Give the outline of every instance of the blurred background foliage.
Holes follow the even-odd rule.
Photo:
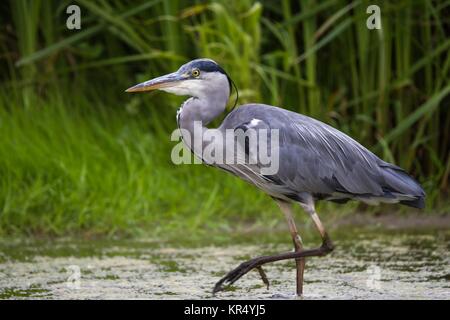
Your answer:
[[[405,168],[420,180],[428,193],[426,213],[449,211],[448,186],[450,167],[450,54],[450,1],[403,0],[397,1],[290,0],[262,1],[101,0],[95,1],[10,0],[1,2],[0,67],[0,234],[63,234],[71,233],[114,234],[118,233],[156,235],[166,231],[232,230],[237,223],[269,227],[282,220],[271,200],[252,187],[220,171],[202,166],[176,166],[171,163],[170,152],[175,143],[170,141],[170,133],[176,128],[175,113],[184,98],[158,93],[143,95],[124,94],[124,90],[134,84],[171,71],[193,58],[208,57],[217,61],[228,71],[240,90],[240,103],[261,102],[273,104],[315,117],[344,131],[386,160]],[[381,7],[382,30],[369,30],[366,26],[367,6],[377,4]],[[75,3],[81,7],[81,30],[68,30],[66,7]],[[368,210],[364,206],[323,204],[321,210],[335,212]],[[379,211],[400,210],[398,206],[382,206]]]

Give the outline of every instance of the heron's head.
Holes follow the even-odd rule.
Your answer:
[[[214,61],[210,59],[195,59],[183,65],[176,71],[172,73],[152,79],[134,86],[126,90],[126,92],[143,92],[157,89],[178,95],[186,95],[200,98],[208,96],[214,93],[224,93],[228,97],[231,91],[231,80],[225,71]]]

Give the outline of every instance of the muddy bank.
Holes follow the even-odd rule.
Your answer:
[[[378,215],[363,213],[358,213],[342,217],[334,220],[333,227],[335,229],[343,227],[374,229],[376,228],[384,230],[403,230],[407,231],[434,230],[450,230],[450,214],[446,213],[438,214],[425,214],[421,212],[418,213],[410,213],[406,215],[404,214],[394,213],[378,214]]]

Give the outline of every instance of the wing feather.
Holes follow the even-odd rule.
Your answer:
[[[278,173],[274,175],[264,177],[260,175],[253,179],[270,179],[274,183],[282,186],[286,193],[296,193],[307,192],[317,196],[338,194],[358,196],[384,197],[388,195],[392,198],[394,193],[423,197],[424,193],[419,184],[401,169],[393,165],[386,163],[353,139],[334,128],[315,119],[280,108],[258,104],[252,104],[242,106],[228,115],[221,126],[222,129],[246,126],[253,120],[256,127],[261,127],[279,130],[279,144],[280,166]],[[253,166],[250,171],[257,172]]]

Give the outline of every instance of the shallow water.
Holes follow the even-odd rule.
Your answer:
[[[0,299],[213,299],[293,299],[295,288],[295,264],[291,261],[277,262],[264,267],[271,284],[269,290],[263,285],[257,272],[253,271],[243,277],[232,287],[214,297],[211,293],[214,284],[228,271],[245,259],[259,255],[288,251],[291,243],[283,241],[270,241],[262,240],[260,244],[242,242],[234,245],[212,245],[189,247],[145,241],[112,241],[108,242],[90,241],[81,242],[67,241],[33,243],[13,242],[3,242],[0,246]],[[449,234],[443,230],[417,234],[363,234],[335,238],[336,250],[326,257],[307,259],[305,275],[304,299],[450,299]]]

